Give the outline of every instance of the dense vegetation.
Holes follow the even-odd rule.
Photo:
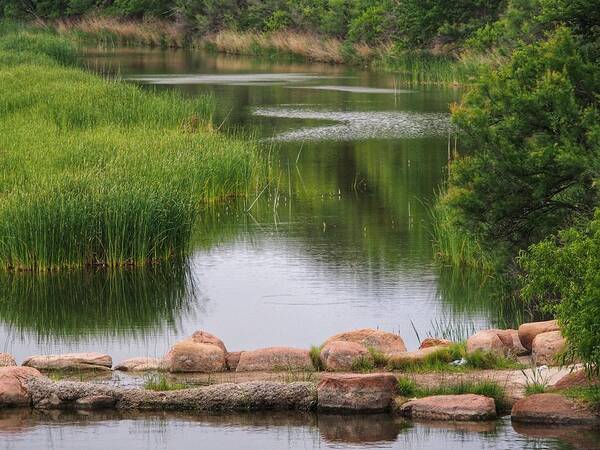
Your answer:
[[[600,271],[598,221],[599,200],[597,186],[600,173],[600,12],[595,1],[541,0],[537,2],[514,2],[511,6],[511,14],[475,33],[481,46],[505,52],[510,57],[506,64],[487,70],[480,81],[453,112],[459,134],[460,154],[451,166],[448,186],[441,195],[435,209],[439,254],[457,264],[467,264],[508,273],[519,281],[522,297],[544,313],[555,314],[570,344],[569,355],[581,359],[594,371],[600,370],[600,290],[597,275]]]
[[[11,30],[5,23],[0,34],[0,191],[0,270],[42,270],[91,266],[143,265],[185,255],[200,205],[226,196],[246,193],[261,174],[256,145],[246,140],[226,137],[212,130],[210,119],[214,101],[208,97],[186,100],[174,94],[151,94],[135,86],[105,80],[69,65],[75,60],[75,50],[68,41],[50,34]]]

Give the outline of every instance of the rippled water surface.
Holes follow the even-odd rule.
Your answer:
[[[376,327],[401,333],[410,349],[417,346],[417,337],[449,329],[459,332],[515,318],[493,295],[489,285],[465,272],[452,272],[434,264],[428,208],[445,176],[448,156],[449,104],[460,99],[461,90],[403,86],[393,76],[330,65],[284,63],[194,52],[126,49],[106,52],[91,51],[81,62],[91,70],[157,90],[176,89],[191,97],[207,93],[214,95],[218,109],[215,120],[223,132],[252,132],[261,139],[279,174],[265,193],[205,211],[198,222],[192,255],[187,266],[116,272],[76,272],[33,276],[29,274],[0,275],[0,350],[12,352],[19,361],[32,354],[92,350],[110,353],[115,361],[132,356],[162,356],[173,342],[202,328],[220,336],[231,350],[277,345],[309,347],[340,331],[360,327]]]

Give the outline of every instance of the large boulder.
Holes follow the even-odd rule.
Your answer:
[[[326,374],[322,376],[317,388],[318,408],[324,410],[350,411],[355,412],[361,411],[368,412],[383,411],[389,408],[394,396],[397,384],[397,380],[394,375],[387,373],[376,373],[374,374]]]
[[[187,339],[176,343],[165,356],[165,367],[170,372],[201,372],[205,373],[220,372],[226,370],[226,356],[224,351],[218,346],[205,343],[199,343],[195,342],[191,339]]]
[[[400,413],[406,417],[433,420],[475,421],[480,420],[490,420],[496,418],[496,411],[494,399],[480,395],[472,394],[463,394],[461,395],[443,395],[426,397],[409,401],[403,404],[400,408]]]
[[[191,340],[197,343],[214,345],[222,349],[222,350],[226,355],[227,350],[222,340],[212,334],[205,331],[199,330],[192,335]]]
[[[133,357],[125,360],[115,366],[114,370],[127,371],[157,371],[166,369],[166,362],[164,359],[147,357]]]
[[[16,362],[12,355],[8,353],[0,353],[0,367],[16,366]]]
[[[236,368],[236,372],[263,371],[277,371],[290,370],[294,371],[303,370],[315,370],[308,350],[295,348],[283,347],[271,347],[250,351],[243,351],[240,356],[238,364]]]
[[[506,355],[512,352],[513,346],[513,338],[509,330],[491,329],[482,330],[469,337],[467,341],[466,349],[468,353],[479,351],[492,352],[501,355]]]
[[[23,362],[22,366],[32,367],[41,370],[88,370],[107,371],[111,370],[112,364],[112,359],[109,355],[95,352],[88,352],[84,353],[74,353],[58,355],[42,355],[30,357]]]
[[[452,341],[440,338],[434,338],[430,337],[425,339],[420,343],[419,349],[423,349],[432,347],[449,346],[452,344]]]
[[[561,352],[563,352],[566,348],[566,342],[560,331],[551,331],[538,334],[534,339],[532,345],[532,353],[533,359],[537,365],[555,365],[559,364],[557,358]]]
[[[423,362],[428,356],[446,348],[447,348],[447,345],[440,345],[436,346],[432,346],[423,348],[415,351],[401,353],[389,359],[393,367],[401,367],[404,365],[417,364]]]
[[[532,322],[523,324],[519,327],[518,331],[518,335],[523,347],[530,351],[532,350],[532,344],[535,337],[539,334],[552,331],[558,331],[559,327],[556,320],[549,320],[551,321],[536,322]]]
[[[397,334],[375,329],[365,328],[337,334],[329,338],[325,341],[324,345],[334,341],[344,341],[357,343],[367,348],[371,348],[384,354],[385,356],[390,357],[406,351],[406,347],[402,338]]]
[[[13,366],[9,367],[4,367],[0,368],[0,408],[9,407],[28,406],[30,403],[30,396],[26,384],[27,380],[33,377],[41,377],[42,375],[38,370],[30,367],[22,367]]]
[[[320,358],[322,363],[326,370],[331,371],[352,371],[354,362],[361,358],[373,358],[367,348],[360,344],[355,342],[343,341],[330,341],[323,346],[320,353]]]
[[[598,423],[598,417],[590,411],[588,407],[581,403],[577,402],[559,394],[551,393],[543,393],[541,394],[534,394],[519,400],[513,405],[511,416],[513,421],[529,423],[560,424],[591,424]]]

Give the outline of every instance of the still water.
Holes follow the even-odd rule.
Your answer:
[[[528,426],[512,427],[509,420],[481,423],[434,423],[408,422],[387,415],[347,416],[281,413],[204,416],[180,413],[87,413],[14,411],[0,413],[0,448],[8,450],[29,449],[101,450],[125,448],[129,450],[199,448],[214,450],[225,449],[297,450],[304,449],[390,449],[433,450],[528,449],[545,450],[598,448],[599,432],[569,428],[539,428]]]
[[[148,89],[176,89],[188,96],[211,93],[218,103],[215,121],[227,133],[254,133],[262,142],[278,173],[265,193],[205,211],[200,218],[188,267],[167,267],[111,273],[91,271],[42,275],[20,274],[0,275],[0,350],[12,353],[20,361],[30,354],[96,350],[111,354],[115,361],[134,356],[162,356],[173,342],[201,328],[221,337],[231,351],[274,345],[309,347],[338,332],[359,327],[375,327],[401,333],[409,348],[415,348],[419,339],[449,327],[462,332],[513,319],[487,284],[469,274],[439,267],[434,262],[428,208],[445,177],[448,155],[449,105],[464,94],[459,89],[403,86],[391,75],[318,64],[284,63],[197,52],[128,49],[87,54],[81,63],[96,72],[141,84]]]

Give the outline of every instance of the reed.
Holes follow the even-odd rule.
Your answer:
[[[208,97],[187,100],[174,93],[158,94],[122,82],[105,80],[68,65],[67,51],[56,52],[57,37],[40,33],[18,32],[0,36],[0,120],[0,148],[4,151],[0,163],[0,269],[41,271],[90,266],[116,267],[145,265],[185,256],[199,208],[203,204],[248,192],[260,181],[263,173],[257,145],[247,138],[226,136],[214,131],[211,120],[215,100]]]
[[[187,37],[183,27],[174,22],[152,18],[147,18],[142,21],[127,20],[109,16],[86,16],[81,18],[69,20],[65,19],[49,23],[59,33],[83,45],[96,45],[104,47],[129,46],[143,46],[181,48],[187,45]]]

